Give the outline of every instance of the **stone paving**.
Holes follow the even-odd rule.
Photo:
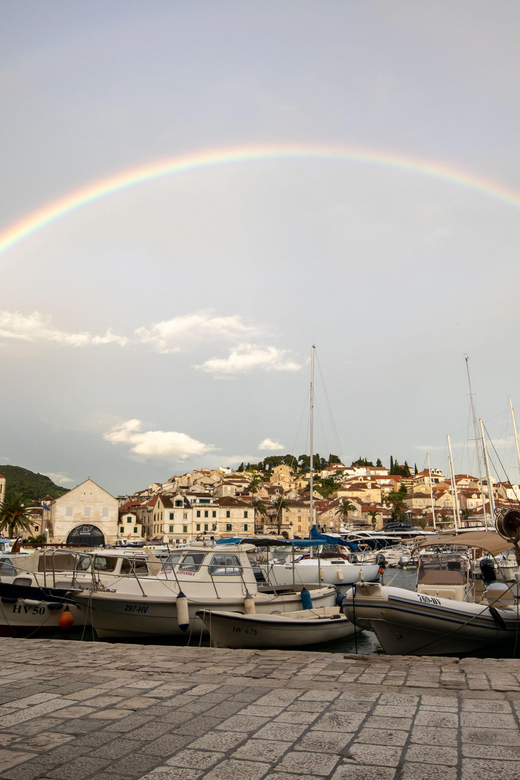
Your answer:
[[[2,657],[0,695],[0,778],[7,780],[124,780],[395,780],[518,780],[520,776],[520,660],[388,657],[281,651],[242,651],[195,647],[171,647],[1,638]]]

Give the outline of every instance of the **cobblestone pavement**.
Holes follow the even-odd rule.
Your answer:
[[[151,646],[2,638],[0,644],[2,656],[0,695],[0,778],[7,780],[83,780],[91,777],[106,780],[297,780],[476,780],[518,780],[520,776],[520,661],[370,656],[280,651],[236,651],[205,648]]]

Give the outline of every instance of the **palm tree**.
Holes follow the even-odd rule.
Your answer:
[[[249,492],[253,494],[257,492],[260,485],[263,484],[263,480],[261,476],[258,474],[254,474],[256,475],[253,475],[248,487]]]
[[[356,506],[347,498],[342,498],[340,502],[335,514],[340,516],[343,522],[347,522],[350,512],[356,509]]]
[[[375,527],[377,518],[379,513],[375,510],[371,510],[366,513],[370,516],[371,520],[371,524]]]
[[[31,531],[33,522],[27,511],[26,501],[21,494],[14,493],[0,505],[0,531],[4,532],[7,531],[10,538],[21,532]]]
[[[254,510],[254,517],[256,522],[257,513],[264,518],[267,513],[267,507],[265,503],[261,498],[257,497],[253,497],[252,501],[252,505]],[[255,522],[255,531],[257,531],[257,523]]]
[[[271,502],[271,506],[275,511],[277,521],[278,531],[279,536],[281,534],[282,518],[282,512],[290,507],[292,502],[288,499],[286,499],[283,495],[279,495]]]

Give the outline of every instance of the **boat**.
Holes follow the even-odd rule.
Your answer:
[[[274,561],[265,565],[266,576],[271,583],[278,585],[293,585],[328,584],[336,586],[339,591],[343,592],[354,583],[362,581],[375,581],[379,579],[380,569],[379,563],[361,564],[353,564],[344,556],[337,554],[325,557],[318,553],[315,557],[303,556],[281,563]]]
[[[101,550],[91,553],[65,549],[48,549],[24,554],[9,553],[0,557],[0,636],[15,636],[39,634],[87,626],[90,622],[88,616],[71,599],[71,593],[91,586],[94,581],[101,587],[107,587],[124,577],[150,575],[160,571],[162,564],[156,557],[139,551]]]
[[[472,580],[470,576],[471,568],[469,555],[460,552],[460,548],[480,547],[495,556],[512,545],[491,530],[480,534],[465,533],[443,538],[441,542],[443,549],[436,552],[425,552],[419,556],[416,592],[375,583],[355,585],[346,595],[343,601],[343,610],[349,619],[360,627],[373,629],[384,652],[388,654],[415,655],[456,655],[479,651],[496,644],[516,641],[519,631],[518,576],[510,583],[491,582],[487,585],[481,580]]]
[[[73,601],[90,619],[100,640],[112,640],[164,636],[183,636],[187,630],[206,632],[206,626],[196,614],[200,609],[214,609],[240,612],[255,611],[261,614],[280,613],[302,609],[306,606],[334,606],[337,601],[337,591],[333,586],[327,585],[294,589],[290,586],[272,586],[258,583],[248,555],[256,549],[253,545],[243,544],[219,546],[212,540],[183,546],[171,552],[158,574],[151,576],[121,578],[107,588],[97,585],[72,594]]]
[[[352,624],[337,607],[319,607],[280,614],[238,614],[234,612],[215,610],[200,610],[197,614],[208,629],[212,646],[220,648],[268,649],[306,647],[347,638],[362,630]]]

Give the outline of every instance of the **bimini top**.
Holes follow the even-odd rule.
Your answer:
[[[494,556],[498,555],[513,547],[513,543],[506,540],[493,531],[479,531],[475,532],[466,532],[448,536],[439,535],[435,537],[421,541],[418,546],[422,548],[434,545],[454,545],[464,547],[480,548]]]

